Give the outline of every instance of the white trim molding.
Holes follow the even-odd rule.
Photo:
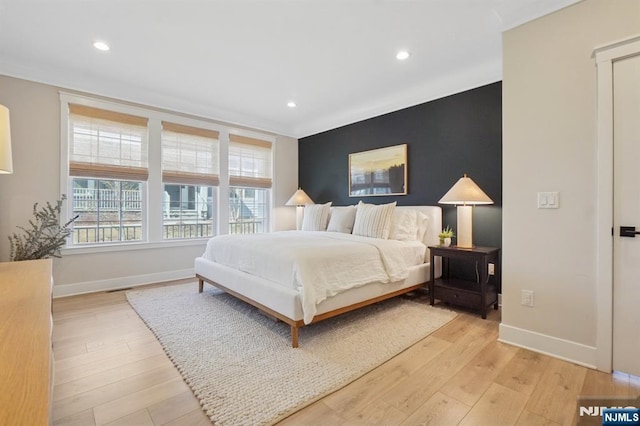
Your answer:
[[[597,183],[596,216],[597,220],[596,239],[596,262],[597,274],[596,301],[597,305],[596,346],[595,366],[601,371],[612,372],[613,340],[613,213],[613,63],[640,52],[640,34],[632,37],[595,48],[593,52],[597,68]]]
[[[596,368],[597,348],[592,346],[585,345],[575,342],[539,333],[503,324],[500,324],[499,337],[498,341],[540,353],[594,369]]]
[[[193,268],[188,269],[148,274],[94,281],[90,281],[61,285],[54,285],[53,290],[53,298],[57,298],[111,290],[116,290],[163,282],[192,278],[195,280],[195,272]]]

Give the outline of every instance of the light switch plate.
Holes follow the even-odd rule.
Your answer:
[[[540,209],[555,209],[559,208],[559,192],[537,192],[537,207]]]

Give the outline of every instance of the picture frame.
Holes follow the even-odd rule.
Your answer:
[[[402,144],[349,154],[349,197],[405,195],[408,193],[407,186],[407,144]]]

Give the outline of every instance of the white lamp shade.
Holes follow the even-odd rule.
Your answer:
[[[9,174],[13,172],[11,142],[11,138],[9,114],[9,109],[0,104],[0,174]]]
[[[308,204],[315,204],[311,199],[303,190],[299,188],[291,197],[286,203],[287,206],[302,206]]]
[[[477,185],[474,181],[465,174],[464,176],[457,181],[454,185],[439,201],[439,203],[444,204],[468,205],[487,204],[493,204],[493,202]]]

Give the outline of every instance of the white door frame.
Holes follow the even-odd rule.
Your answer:
[[[596,250],[597,286],[596,291],[597,321],[596,354],[596,366],[600,371],[610,372],[612,368],[613,340],[613,237],[613,198],[614,194],[613,181],[614,161],[613,152],[613,63],[624,58],[640,53],[640,34],[626,39],[595,48],[593,54],[596,60],[597,72],[597,191],[596,199],[597,209]]]

